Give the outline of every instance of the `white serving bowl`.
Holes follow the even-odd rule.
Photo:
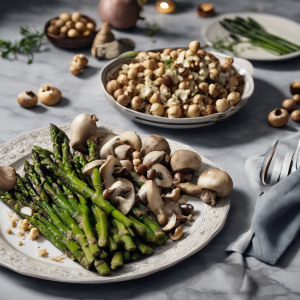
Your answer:
[[[114,74],[119,70],[124,63],[128,63],[136,56],[138,52],[127,52],[110,61],[102,70],[100,75],[101,77],[101,84],[105,97],[111,106],[112,105],[118,111],[134,121],[145,124],[159,127],[184,129],[187,128],[193,128],[209,126],[226,119],[240,110],[247,102],[254,90],[253,73],[253,65],[248,61],[241,58],[234,58],[234,62],[233,65],[238,73],[242,75],[244,79],[244,90],[241,96],[241,101],[236,106],[229,108],[226,112],[216,113],[211,115],[192,118],[174,118],[161,117],[145,114],[120,105],[106,90],[106,83],[112,79]],[[222,62],[227,55],[215,52],[210,52],[218,58]],[[152,49],[151,52],[161,52],[165,49],[161,48],[159,49]]]

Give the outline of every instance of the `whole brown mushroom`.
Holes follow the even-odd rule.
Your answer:
[[[200,156],[195,152],[190,150],[176,150],[171,157],[170,164],[173,173],[179,172],[186,173],[193,173],[197,172],[200,168],[202,163],[202,160]]]
[[[291,114],[291,119],[296,122],[300,122],[300,110],[294,110]]]
[[[46,105],[50,106],[55,105],[61,101],[62,95],[61,91],[59,89],[48,84],[41,87],[38,92],[38,97],[41,102]]]
[[[296,102],[294,100],[290,99],[285,99],[282,103],[282,107],[288,111],[293,111],[296,107]]]
[[[205,171],[200,175],[198,179],[197,184],[202,190],[200,198],[203,202],[214,206],[216,202],[216,197],[224,197],[228,196],[231,192],[233,187],[233,183],[231,178],[225,171],[218,169],[211,169],[206,171]]]
[[[296,79],[295,81],[291,83],[290,87],[290,91],[292,95],[299,94],[300,94],[300,81],[299,83]]]
[[[24,91],[18,95],[17,100],[20,105],[24,107],[29,108],[36,106],[38,99],[36,95],[31,91]]]
[[[170,155],[171,151],[169,144],[165,138],[159,135],[154,134],[150,134],[152,135],[149,135],[145,142],[144,151],[143,155],[144,154],[145,155],[153,151],[163,151],[167,154]]]
[[[281,127],[285,126],[288,122],[289,118],[289,114],[288,113],[285,109],[281,108],[278,108],[269,113],[268,118],[268,120],[269,124],[275,127]]]

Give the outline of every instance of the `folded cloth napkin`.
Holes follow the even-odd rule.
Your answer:
[[[254,257],[267,263],[274,265],[293,241],[300,229],[300,170],[292,173],[286,178],[282,180],[271,188],[268,192],[260,196],[261,192],[260,183],[260,171],[263,161],[264,155],[250,157],[245,164],[247,174],[250,181],[251,187],[258,197],[250,229],[245,233],[238,237],[236,241],[230,244],[225,251],[233,251]],[[295,150],[300,137],[300,133],[298,133],[280,140],[280,149],[288,147]]]

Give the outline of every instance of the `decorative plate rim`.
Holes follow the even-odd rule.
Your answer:
[[[207,245],[222,229],[225,223],[230,207],[230,196],[220,199],[215,207],[205,206],[201,222],[182,239],[176,242],[170,247],[160,253],[155,254],[142,260],[124,266],[115,276],[107,277],[103,277],[93,272],[83,268],[77,269],[65,267],[61,265],[56,266],[50,263],[42,262],[31,257],[17,250],[11,245],[0,234],[0,265],[21,274],[37,278],[60,282],[77,283],[106,283],[130,280],[146,276],[172,266],[189,257]],[[24,156],[29,154],[33,144],[37,143],[42,146],[50,148],[51,142],[49,131],[49,127],[44,127],[21,135],[4,144],[0,145],[0,165],[4,164],[6,165],[19,162],[24,159]],[[183,149],[192,149],[190,146],[170,140],[168,140],[172,150]],[[100,130],[119,134],[124,131],[108,126],[100,126]],[[211,161],[202,156],[203,164],[203,170],[216,167]],[[70,128],[70,123],[58,126],[69,134]],[[146,135],[140,135],[142,139],[145,139]]]

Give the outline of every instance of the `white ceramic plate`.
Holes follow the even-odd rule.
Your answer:
[[[253,74],[253,66],[249,61],[239,58],[234,58],[233,66],[234,66],[239,74],[243,75],[244,81],[245,83],[243,92],[240,103],[224,112],[220,113],[217,113],[207,116],[192,118],[173,118],[175,119],[150,115],[127,108],[119,104],[106,90],[106,85],[108,81],[112,79],[112,75],[121,68],[122,64],[131,62],[130,61],[135,57],[137,52],[128,52],[109,62],[102,70],[100,75],[101,79],[101,84],[105,97],[111,106],[112,105],[118,111],[134,121],[145,124],[155,126],[175,129],[177,128],[181,129],[202,127],[209,126],[226,119],[240,110],[247,102],[254,90],[254,84],[252,76]],[[227,55],[220,53],[209,51],[214,55],[222,62]],[[158,49],[153,49],[148,51],[162,52],[163,48]]]
[[[50,258],[58,255],[62,253],[42,236],[36,241],[24,240],[24,245],[20,247],[17,243],[20,239],[16,234],[17,229],[13,228],[13,234],[8,235],[5,230],[11,226],[6,212],[10,210],[2,201],[0,204],[0,265],[4,266],[19,273],[30,276],[54,281],[84,283],[102,283],[128,280],[142,277],[169,267],[177,263],[190,256],[201,249],[210,242],[213,238],[224,226],[230,206],[230,197],[220,198],[214,208],[203,203],[198,199],[191,197],[189,201],[195,208],[195,222],[184,225],[184,237],[176,242],[170,240],[164,245],[156,248],[155,253],[151,256],[139,261],[127,264],[122,268],[113,272],[112,276],[107,277],[103,277],[95,272],[89,271],[67,258],[61,263],[54,262],[47,258],[41,258],[36,256],[37,246],[45,247],[49,253]],[[45,128],[39,129],[23,135],[8,142],[0,147],[0,165],[9,165],[14,166],[22,175],[24,159],[30,160],[30,152],[34,143],[52,151],[52,145],[49,132],[49,127]],[[174,141],[169,140],[170,145],[173,152],[179,149],[192,149],[188,146]],[[217,167],[212,162],[202,156],[203,161],[200,173],[208,169]],[[123,131],[108,127],[99,127],[99,131],[106,132],[114,132],[119,134]],[[70,124],[58,126],[68,134],[70,133]],[[143,142],[147,136],[141,135]]]
[[[218,16],[202,27],[201,34],[203,39],[207,45],[211,46],[217,41],[224,38],[229,36],[229,32],[220,25],[219,21],[225,18],[229,18],[232,19],[238,16],[245,18],[250,17],[259,23],[270,33],[278,36],[295,43],[300,45],[300,24],[285,18],[278,16],[265,14],[253,13],[232,13],[228,14],[225,14]],[[246,43],[243,47],[245,50],[238,54],[239,57],[244,58],[249,60],[270,61],[276,61],[296,57],[300,55],[300,51],[294,52],[290,54],[279,56],[274,55],[268,52],[263,49]]]

